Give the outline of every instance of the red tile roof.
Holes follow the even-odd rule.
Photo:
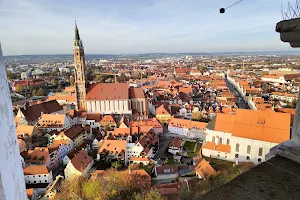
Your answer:
[[[84,128],[80,126],[74,126],[69,129],[65,131],[62,132],[66,135],[66,136],[72,140],[77,136],[82,133],[84,132]]]
[[[75,154],[75,157],[71,159],[71,162],[74,167],[79,171],[81,172],[86,169],[86,168],[93,160],[93,158],[88,155],[85,150],[81,150],[81,152],[80,150],[76,156]]]
[[[290,121],[291,119],[290,114],[285,113],[281,113],[266,111],[260,111],[241,109],[237,109],[235,115],[226,114],[222,114],[218,113],[216,117],[216,121],[213,130],[218,131],[232,133],[232,136],[264,141],[275,143],[280,143],[290,139]]]
[[[27,121],[36,121],[40,117],[42,113],[47,114],[48,114],[56,112],[63,110],[63,107],[59,105],[59,103],[55,100],[51,101],[49,101],[42,103],[34,105],[21,108],[21,110],[25,117]]]
[[[213,175],[216,175],[216,172],[208,162],[204,159],[202,159],[202,161],[196,166],[195,171],[204,179],[206,179]]]
[[[145,98],[145,94],[143,88],[136,88],[130,87],[129,90],[129,95],[130,99],[136,99]]]
[[[215,142],[206,142],[202,148],[207,149],[218,151],[228,153],[232,152],[231,151],[231,146],[226,144],[220,144],[219,142],[218,146]]]
[[[163,104],[159,106],[156,110],[156,114],[159,114],[170,115],[170,112],[168,108]]]
[[[46,166],[44,165],[39,166],[31,165],[33,166],[28,166],[23,168],[24,175],[32,175],[45,174],[49,174],[49,172]]]
[[[88,87],[88,91],[86,96],[86,100],[125,100],[129,99],[129,84],[127,83],[96,83],[98,84],[93,84]]]
[[[101,120],[101,115],[99,114],[87,114],[87,116],[86,120],[95,120],[95,122],[100,122]]]

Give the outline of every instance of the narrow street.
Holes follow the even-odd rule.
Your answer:
[[[166,157],[166,153],[168,146],[171,141],[173,137],[171,136],[169,136],[164,134],[163,133],[162,138],[160,141],[160,145],[159,149],[154,158],[155,159],[165,158]]]
[[[246,109],[250,109],[248,105],[243,99],[240,95],[238,91],[236,89],[227,79],[226,77],[225,80],[227,86],[229,90],[229,91],[233,93],[237,100],[236,103],[239,108]]]

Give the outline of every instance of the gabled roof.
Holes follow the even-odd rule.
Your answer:
[[[64,101],[74,103],[72,102],[76,103],[76,96],[74,95],[60,94],[56,94],[58,95],[49,96],[47,99],[47,101],[57,100],[58,101]]]
[[[156,118],[149,118],[151,119],[147,119],[136,121],[130,122],[128,123],[130,127],[131,126],[135,127],[138,126],[152,126],[153,128],[162,127],[162,126]]]
[[[77,155],[73,156],[75,157],[71,159],[71,162],[74,167],[75,168],[79,171],[81,172],[85,170],[88,165],[93,161],[93,158],[88,155],[85,150],[80,150],[82,151],[79,151]]]
[[[174,139],[173,137],[171,141],[168,146],[169,147],[174,147],[174,146],[180,149],[182,145],[182,139],[179,137],[174,137]]]
[[[30,106],[27,106],[23,108],[20,108],[21,111],[25,117],[27,121],[36,121],[40,117],[42,113],[47,114],[53,113],[56,112],[63,110],[63,107],[55,100],[51,101],[49,101],[34,105]]]
[[[290,114],[285,113],[281,113],[266,111],[260,111],[241,109],[237,109],[235,115],[217,113],[215,123],[207,127],[208,129],[223,132],[232,133],[232,136],[257,140],[265,141],[275,143],[280,143],[290,139],[290,121],[291,119]]]
[[[89,85],[87,94],[86,95],[86,100],[125,100],[129,99],[129,84],[127,83],[99,83],[95,84]]]
[[[42,163],[46,164],[46,162],[49,156],[49,152],[48,148],[40,147],[35,147],[35,149],[34,150],[30,150],[25,153],[24,154],[24,159],[26,163]]]
[[[166,165],[162,166],[158,166],[154,167],[156,168],[156,173],[160,175],[169,174],[178,174],[178,166],[170,165]]]
[[[71,128],[67,130],[62,132],[63,133],[69,138],[72,140],[81,133],[84,132],[84,128],[80,126],[75,126],[71,127]]]
[[[106,115],[101,119],[101,123],[105,123],[116,124],[116,122],[112,116],[110,115]]]
[[[172,117],[169,122],[169,126],[178,127],[189,129],[197,129],[201,130],[206,129],[204,128],[208,125],[206,124],[208,123],[195,121],[184,119],[176,118]]]
[[[230,153],[231,151],[231,146],[226,144],[220,144],[222,143],[217,144],[214,142],[206,142],[203,146],[202,148],[207,149],[213,150],[221,152]]]
[[[87,116],[86,120],[95,120],[95,122],[100,122],[101,120],[101,115],[99,114],[87,114]]]
[[[16,128],[16,132],[17,136],[19,134],[28,134],[29,136],[32,135],[34,128],[34,126],[28,125],[18,125]]]
[[[66,116],[66,114],[43,114],[39,120],[39,123],[42,128],[53,127],[63,127],[65,122]]]
[[[206,179],[213,175],[216,175],[216,172],[208,162],[204,159],[202,159],[202,161],[195,167],[195,171],[204,179]]]
[[[106,152],[110,152],[112,154],[118,154],[122,152],[123,150],[124,152],[126,151],[126,147],[127,141],[125,140],[103,140],[98,143],[99,148],[98,153]]]
[[[24,175],[32,175],[45,174],[49,174],[49,172],[46,166],[44,165],[39,166],[31,165],[33,166],[28,166],[23,168]]]
[[[130,87],[129,90],[129,98],[132,99],[136,99],[145,98],[145,94],[143,88],[136,88]]]
[[[160,105],[156,110],[156,114],[162,114],[166,115],[166,114],[170,115],[171,112],[170,111],[164,104]]]

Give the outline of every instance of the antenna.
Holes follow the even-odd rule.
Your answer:
[[[225,10],[230,8],[231,7],[232,7],[237,4],[241,2],[242,1],[244,0],[240,0],[236,2],[229,6],[225,8],[221,8],[220,11],[221,14],[225,13]]]

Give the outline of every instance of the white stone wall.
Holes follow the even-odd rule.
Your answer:
[[[278,144],[274,143],[263,141],[249,139],[232,136],[232,134],[231,133],[227,133],[210,130],[207,130],[206,141],[213,142],[213,141],[217,144],[219,144],[221,140],[220,140],[222,137],[222,144],[228,144],[228,141],[231,147],[231,151],[230,153],[220,152],[213,150],[203,148],[202,151],[203,155],[226,160],[236,162],[234,161],[243,162],[252,162],[255,164],[259,164],[259,163],[264,161],[265,159],[265,155],[269,152],[271,148],[277,145]],[[262,154],[263,155],[259,156],[259,149],[261,148],[263,149]],[[248,146],[252,147],[251,148],[250,153],[248,153]],[[237,152],[236,145],[237,144],[239,144],[239,149]],[[229,141],[226,140],[229,139]],[[238,156],[235,155],[238,154]],[[246,158],[248,157],[249,159]]]
[[[109,100],[101,101],[93,100],[90,100],[86,101],[87,112],[90,113],[113,114],[132,114],[132,110],[130,110],[128,106],[128,101],[130,100]]]
[[[131,143],[127,143],[127,151],[128,159],[130,159],[132,157],[140,157],[140,155],[144,148],[138,143],[137,144]]]
[[[24,178],[17,139],[15,128],[14,120],[14,116],[12,110],[12,105],[10,96],[10,92],[8,86],[6,71],[2,54],[1,45],[0,46],[0,119],[0,128],[1,132],[0,137],[0,176],[0,199],[12,200],[23,200],[27,198]]]
[[[172,126],[168,126],[168,130],[170,133],[186,136],[188,136],[189,130],[185,128],[178,127]]]
[[[23,176],[25,177],[25,181],[27,184],[31,184],[48,183],[52,183],[53,179],[52,178],[52,172],[51,170],[49,174],[41,174],[31,175],[27,175]]]

